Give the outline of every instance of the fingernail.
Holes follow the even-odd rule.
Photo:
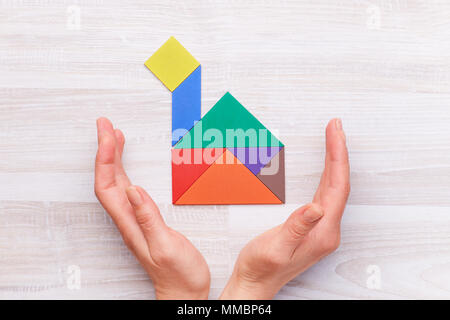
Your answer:
[[[342,123],[341,119],[336,119],[335,123],[336,127],[336,129],[340,131],[343,130]]]
[[[126,191],[128,199],[133,206],[139,206],[143,203],[143,199],[141,195],[137,189],[133,186],[129,187],[128,187]]]
[[[306,221],[312,223],[318,220],[323,217],[324,214],[322,209],[319,207],[313,205],[306,210],[304,214],[304,217]]]

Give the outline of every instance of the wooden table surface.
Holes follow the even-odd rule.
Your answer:
[[[450,2],[434,0],[381,0],[377,1],[325,0],[293,1],[281,0],[164,1],[134,0],[0,0],[0,298],[153,299],[155,294],[148,277],[124,245],[112,221],[97,202],[93,190],[93,174],[96,139],[95,118],[106,115],[126,134],[125,164],[133,183],[145,187],[158,203],[168,224],[188,236],[205,256],[212,271],[212,298],[217,298],[231,272],[237,253],[251,237],[283,221],[293,209],[311,200],[323,167],[325,124],[333,117],[342,117],[350,151],[352,191],[342,225],[342,241],[340,249],[282,288],[277,299],[450,298]],[[170,161],[171,94],[142,64],[172,34],[202,63],[203,77],[202,107],[203,115],[228,90],[286,144],[286,206],[171,206]]]

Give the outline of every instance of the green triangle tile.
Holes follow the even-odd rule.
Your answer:
[[[284,145],[260,122],[243,106],[229,93],[227,92],[200,121],[198,121],[195,125],[174,147],[178,149],[196,148],[249,147],[283,147]]]

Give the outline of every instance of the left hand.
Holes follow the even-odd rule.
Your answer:
[[[98,150],[95,165],[95,194],[104,208],[112,218],[119,230],[125,243],[134,254],[152,279],[155,289],[157,299],[207,299],[210,287],[210,276],[209,269],[204,258],[188,239],[166,225],[156,205],[148,194],[141,188],[132,185],[123,168],[121,159],[125,141],[124,136],[120,130],[114,129],[110,121],[101,117],[97,122],[98,136]]]

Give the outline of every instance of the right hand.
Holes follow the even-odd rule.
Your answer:
[[[232,275],[220,299],[270,299],[289,281],[332,252],[338,247],[340,238],[340,223],[350,190],[349,175],[349,163],[345,137],[340,119],[334,119],[328,124],[326,132],[326,150],[325,168],[319,186],[312,203],[295,210],[284,223],[266,232],[249,242],[240,253]]]

